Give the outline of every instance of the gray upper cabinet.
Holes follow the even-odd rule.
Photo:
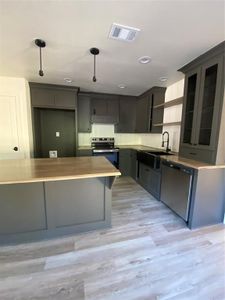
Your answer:
[[[138,101],[137,99],[136,112],[136,133],[148,133],[150,130],[150,99],[149,94],[145,94],[145,95],[139,97]]]
[[[163,107],[159,108],[157,108],[157,106],[163,104],[165,100],[165,94],[166,88],[160,87],[154,87],[149,90],[140,96],[138,97],[136,111],[136,132],[139,133],[161,133],[162,131],[162,127],[164,110]]]
[[[136,101],[137,101],[136,97],[128,96],[120,96],[119,99],[119,123],[115,125],[115,132],[120,133],[133,133],[135,132],[136,122]]]
[[[91,99],[91,119],[92,123],[117,124],[119,120],[119,100],[117,95],[103,94],[92,93],[91,95],[90,93]]]
[[[162,105],[165,101],[165,94],[166,88],[160,87],[153,87],[151,90],[150,96],[151,106],[150,129],[150,132],[153,133],[162,133],[163,126],[161,125],[163,122],[164,111],[164,107],[159,105]]]
[[[62,109],[70,109],[74,110],[77,106],[77,94],[78,90],[76,87],[72,87],[53,85],[47,84],[29,83],[30,87],[31,95],[31,102],[33,107],[47,108]]]
[[[181,69],[185,74],[185,81],[184,102],[182,118],[181,138],[180,145],[180,154],[183,156],[210,163],[215,163],[221,115],[224,89],[224,56],[221,45],[211,50],[193,62],[193,67],[191,63],[188,66]],[[221,53],[218,52],[221,47]]]
[[[83,94],[79,93],[81,94],[78,94],[78,132],[86,133],[90,133],[92,128],[91,121],[91,103],[90,96]]]

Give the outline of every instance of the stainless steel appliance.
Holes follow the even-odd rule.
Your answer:
[[[193,176],[193,170],[184,166],[167,161],[162,161],[161,193],[160,200],[164,203],[170,208],[177,214],[186,221],[188,221],[190,201],[191,197],[192,184]]]
[[[119,166],[119,148],[115,148],[115,142],[114,138],[92,138],[91,144],[92,150],[92,155],[95,156],[102,156],[106,157],[117,169]]]

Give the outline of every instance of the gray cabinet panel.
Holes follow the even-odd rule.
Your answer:
[[[79,94],[78,97],[78,132],[88,133],[91,132],[92,127],[91,124],[91,108],[90,97],[85,95]]]
[[[140,163],[139,166],[139,178],[138,180],[141,186],[143,187],[157,199],[159,200],[160,193],[160,189],[161,175],[160,171],[156,171],[148,166],[144,164]]]
[[[77,156],[92,156],[92,149],[91,148],[89,149],[81,149],[83,150],[79,149],[77,151]]]
[[[55,90],[55,107],[59,108],[63,108],[74,109],[76,106],[77,97],[75,93],[72,91],[61,90],[57,90],[56,92]]]
[[[132,149],[131,150],[131,166],[130,175],[135,181],[137,178],[137,151]]]
[[[130,176],[131,174],[131,150],[129,149],[120,149],[119,154],[119,169],[123,177],[124,176]]]
[[[90,94],[91,98],[91,117],[92,123],[97,123],[114,124],[118,123],[119,119],[119,102],[118,97],[117,95],[99,94]]]
[[[136,120],[136,97],[126,96],[120,96],[119,101],[119,122],[115,127],[115,131],[118,133],[133,133],[135,132]]]
[[[70,109],[74,110],[76,108],[77,104],[77,90],[78,89],[69,87],[45,84],[30,83],[31,97],[31,102],[33,107],[38,107],[60,109]]]
[[[150,102],[149,95],[146,95],[141,97],[137,100],[136,111],[136,132],[139,133],[148,133],[150,130]]]
[[[32,106],[37,107],[53,107],[54,105],[54,90],[47,89],[43,88],[31,88],[31,96]]]
[[[47,200],[49,204],[54,203],[53,208],[54,206],[54,218],[53,222],[55,227],[69,226],[83,224],[90,222],[105,221],[105,211],[104,207],[105,203],[105,199],[104,197],[105,191],[104,178],[97,178],[95,179],[77,180],[73,180],[53,182],[46,182],[46,192]]]
[[[0,196],[1,194],[0,203],[0,234],[4,234],[29,232],[34,231],[46,229],[46,223],[45,204],[43,183],[31,183],[27,184],[22,184],[0,185]]]

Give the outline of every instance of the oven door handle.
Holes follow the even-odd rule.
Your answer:
[[[119,149],[110,149],[106,150],[100,149],[93,149],[93,151],[92,149],[93,153],[112,153],[119,152]]]

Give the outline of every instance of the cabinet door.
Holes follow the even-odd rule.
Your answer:
[[[115,131],[119,133],[133,133],[135,132],[136,118],[136,97],[133,97],[121,96],[119,100],[119,122],[115,127]]]
[[[75,109],[76,105],[77,96],[75,92],[73,91],[59,90],[55,90],[55,103],[54,103],[56,108],[62,108],[71,109]]]
[[[112,96],[107,99],[107,115],[109,118],[109,122],[110,120],[111,119],[114,124],[117,124],[119,121],[119,101],[118,96]]]
[[[136,112],[137,110],[136,119],[136,132],[139,133],[148,133],[150,130],[150,104],[149,95],[146,95],[137,100]]]
[[[78,95],[78,132],[82,132],[87,133],[91,132],[91,120],[90,109],[91,111],[90,104],[90,97],[85,95]]]
[[[160,188],[161,174],[159,171],[155,171],[155,170],[144,164],[140,163],[139,168],[139,182],[142,187],[143,187],[157,199],[159,200],[160,192]]]
[[[196,144],[201,147],[205,149],[216,150],[216,144],[217,134],[219,129],[220,119],[220,114],[222,102],[221,92],[222,78],[223,57],[218,57],[210,61],[202,66],[201,81],[200,91],[199,96],[199,100],[197,125]]]
[[[91,102],[92,101],[91,105],[92,109],[92,115],[95,116],[106,116],[107,114],[107,109],[108,111],[107,104],[107,100],[103,98],[99,97],[92,97],[92,98]]]
[[[130,176],[131,172],[131,150],[129,149],[120,149],[119,154],[119,170],[120,170],[122,175],[125,176]]]
[[[54,107],[54,90],[49,89],[45,88],[36,88],[32,87],[31,90],[31,96],[32,106],[35,107]]]
[[[137,178],[137,151],[132,149],[131,150],[131,166],[130,175],[135,181]]]
[[[186,74],[185,81],[184,102],[182,118],[181,139],[181,144],[185,144],[194,145],[196,140],[196,123],[197,119],[198,99],[199,95],[200,73],[201,69],[200,67]]]
[[[164,103],[165,101],[165,88],[161,88],[163,89],[160,91],[154,91],[151,95],[151,114],[150,129],[151,133],[162,133],[163,126],[160,126],[158,125],[163,123],[164,110],[164,107],[156,108],[154,107],[156,106]]]

